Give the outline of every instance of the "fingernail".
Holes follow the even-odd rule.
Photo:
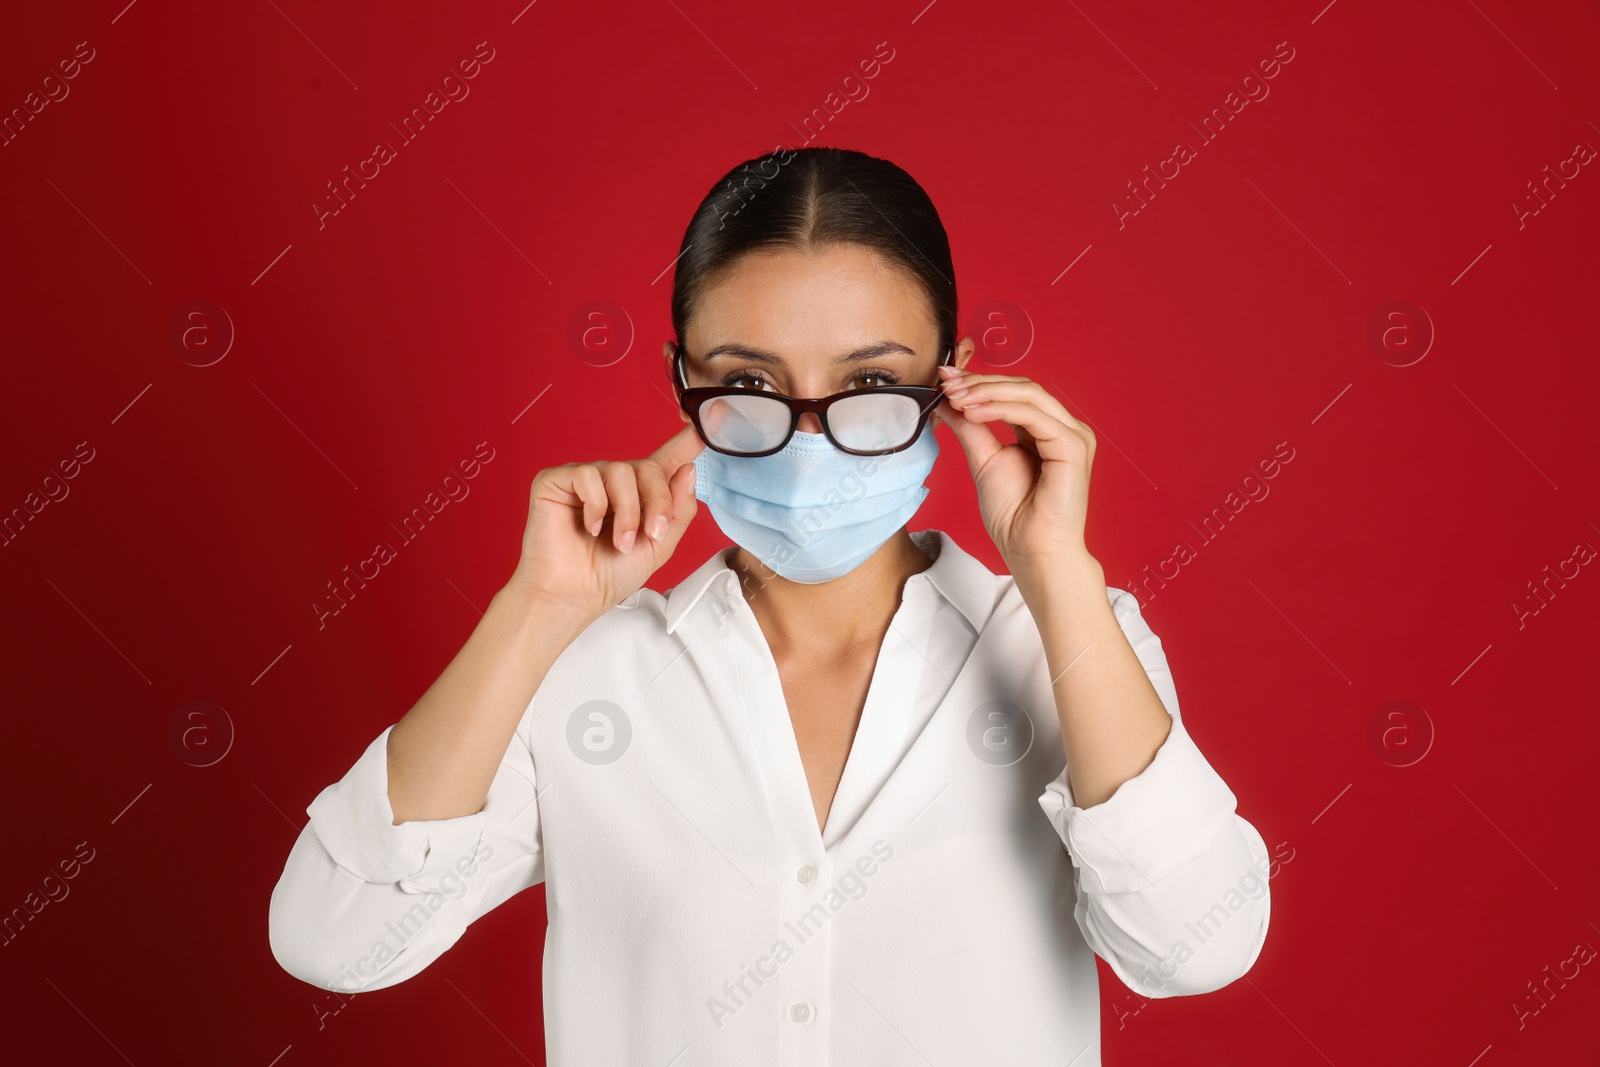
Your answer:
[[[648,529],[649,535],[654,539],[659,540],[663,538],[667,531],[668,523],[665,517],[658,515],[650,521]]]
[[[625,553],[630,551],[636,536],[635,531],[630,530],[621,535],[620,539],[620,551]]]
[[[587,528],[593,537],[598,535],[603,524],[603,519],[597,521],[592,525]]]
[[[951,399],[960,397],[970,391],[968,387],[961,387],[945,394]]]

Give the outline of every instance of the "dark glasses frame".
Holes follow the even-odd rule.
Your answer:
[[[943,397],[943,389],[938,386],[883,386],[865,390],[848,390],[821,398],[796,398],[773,392],[763,392],[731,386],[688,387],[686,375],[686,351],[680,343],[674,342],[674,368],[680,408],[687,414],[706,447],[723,454],[738,457],[756,457],[774,454],[787,446],[798,426],[801,415],[808,412],[815,413],[828,440],[837,448],[851,455],[872,456],[893,454],[909,447],[920,437],[928,417]],[[700,421],[699,410],[703,403],[718,396],[746,396],[757,395],[783,402],[791,412],[790,427],[778,445],[758,452],[731,451],[712,444]],[[842,399],[859,396],[865,393],[881,393],[909,396],[918,402],[919,412],[915,429],[905,443],[891,448],[864,450],[845,447],[833,434],[829,426],[828,409]],[[939,362],[938,366],[950,365],[953,358],[953,346]]]

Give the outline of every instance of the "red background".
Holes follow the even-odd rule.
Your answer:
[[[1249,976],[1212,995],[1141,1003],[1101,965],[1106,1064],[1564,1064],[1596,1061],[1600,974],[1588,965],[1519,1026],[1513,1003],[1583,942],[1600,949],[1593,687],[1600,579],[1592,563],[1538,603],[1527,586],[1600,538],[1595,432],[1597,167],[1589,164],[1518,225],[1528,183],[1600,138],[1592,4],[1298,2],[1209,5],[740,3],[242,4],[108,3],[9,8],[0,27],[0,106],[8,114],[85,40],[95,56],[0,154],[6,312],[0,513],[10,514],[85,440],[95,457],[0,550],[6,696],[0,914],[19,906],[82,841],[95,857],[0,953],[7,1060],[32,1063],[542,1062],[542,888],[515,897],[414,980],[341,1004],[278,969],[266,938],[267,900],[310,801],[438,676],[514,564],[533,473],[561,461],[643,456],[679,427],[659,370],[673,260],[692,209],[727,168],[779,145],[885,40],[894,57],[814,138],[894,159],[939,205],[956,256],[964,333],[990,330],[991,368],[1044,381],[1099,433],[1088,537],[1112,584],[1129,586],[1186,540],[1197,553],[1144,607],[1169,656],[1189,728],[1271,847],[1286,843],[1266,946]],[[470,488],[320,631],[311,605],[483,441],[495,451]],[[469,88],[321,229],[311,204],[483,40],[495,51]],[[962,454],[946,427],[931,497],[911,526],[941,528],[998,571]],[[167,737],[175,711],[192,699],[219,705],[236,734],[220,762],[192,767]],[[1295,54],[1211,144],[1190,129],[1282,42]],[[1193,529],[1284,441],[1294,456],[1210,543]],[[1119,228],[1114,202],[1183,138],[1198,155]],[[1369,720],[1392,699],[1420,705],[1436,736],[1420,763],[1392,766],[1422,736],[1417,712],[1385,746],[1369,743]],[[225,308],[236,335],[224,358],[203,368],[224,334],[213,312],[185,355],[167,336],[181,305],[200,299]],[[665,590],[725,542],[705,511],[652,587]],[[1414,312],[1385,347],[1367,339],[1374,313],[1395,299],[1420,305],[1437,337],[1414,364],[1429,329]],[[619,307],[586,348],[567,341],[575,316],[596,299]],[[1022,309],[1003,322],[978,315],[993,300]]]

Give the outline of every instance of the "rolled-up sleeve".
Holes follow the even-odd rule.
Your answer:
[[[1151,999],[1217,990],[1248,972],[1262,949],[1270,917],[1269,852],[1259,832],[1236,812],[1236,797],[1193,742],[1180,717],[1174,684],[1160,643],[1139,612],[1137,599],[1125,591],[1107,588],[1115,616],[1173,721],[1168,736],[1144,771],[1122,783],[1106,801],[1086,808],[1076,805],[1066,768],[1038,799],[1069,852],[1074,869],[1075,918],[1087,942],[1130,989]]]
[[[286,971],[305,982],[334,991],[355,992],[388,987],[415,975],[454,944],[472,921],[545,877],[536,787],[526,712],[493,779],[482,811],[452,819],[407,821],[395,826],[388,797],[387,746],[392,726],[379,734],[340,780],[324,789],[306,809],[310,818],[293,846],[269,906],[269,940],[274,957]]]

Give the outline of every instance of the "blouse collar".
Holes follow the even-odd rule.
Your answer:
[[[929,529],[909,533],[913,543],[935,558],[932,566],[908,578],[904,595],[916,596],[923,587],[929,587],[958,610],[975,633],[981,632],[993,609],[999,593],[1000,579],[980,561],[965,551],[943,530]],[[736,573],[728,564],[729,555],[736,550],[731,546],[716,552],[694,571],[666,593],[666,629],[670,634],[710,589],[714,588],[727,607],[733,607],[733,598],[742,598]]]

